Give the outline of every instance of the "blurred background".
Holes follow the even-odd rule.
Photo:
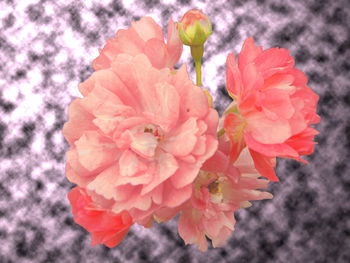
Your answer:
[[[297,0],[293,1],[259,0],[206,1],[176,0],[161,1],[153,0],[133,1],[41,0],[0,0],[0,258],[0,262],[227,262],[350,262],[350,175],[349,171],[350,125],[350,6],[347,0]],[[213,25],[213,33],[206,42],[203,66],[203,86],[209,89],[214,98],[214,106],[221,113],[230,102],[225,86],[225,63],[228,53],[238,54],[245,39],[253,35],[256,45],[262,45],[264,49],[277,46],[289,49],[296,62],[296,67],[304,71],[309,79],[308,85],[320,96],[317,112],[323,119],[315,128],[321,133],[315,138],[318,143],[313,154],[305,158],[310,164],[303,164],[293,160],[278,159],[276,171],[281,182],[269,184],[269,190],[274,196],[273,200],[255,201],[252,207],[236,213],[236,228],[224,247],[213,249],[211,245],[206,253],[200,252],[196,246],[186,246],[177,233],[177,218],[149,229],[133,225],[127,237],[115,248],[110,249],[102,245],[90,247],[90,234],[74,222],[66,195],[73,186],[65,177],[65,153],[69,146],[60,132],[67,119],[67,109],[73,98],[80,96],[76,85],[89,77],[93,71],[91,63],[107,40],[115,35],[117,29],[129,27],[131,22],[149,14],[166,30],[170,16],[177,22],[190,8],[199,8],[209,16]],[[179,64],[187,63],[191,78],[195,80],[194,64],[190,60],[189,49],[186,45]]]

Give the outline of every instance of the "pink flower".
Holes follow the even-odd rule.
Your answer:
[[[112,63],[110,68],[94,72],[90,78],[78,86],[84,97],[75,99],[69,107],[69,121],[64,125],[63,134],[71,146],[67,154],[66,176],[72,182],[91,191],[98,204],[117,213],[126,209],[137,223],[150,227],[153,213],[158,209],[176,207],[188,200],[192,193],[192,185],[203,163],[215,153],[218,145],[216,134],[218,119],[218,113],[208,106],[208,101],[204,91],[190,81],[184,65],[176,72],[167,68],[159,70],[153,67],[147,57],[143,54],[133,56],[121,54]]]
[[[219,149],[212,158],[205,162],[193,186],[193,192],[191,200],[185,203],[182,207],[182,211],[178,223],[178,230],[180,235],[184,240],[186,244],[197,244],[199,249],[204,252],[207,250],[206,236],[212,240],[213,247],[223,246],[234,229],[235,222],[234,213],[238,209],[251,206],[250,200],[270,199],[273,196],[269,193],[255,190],[261,188],[266,188],[269,180],[257,179],[260,175],[255,169],[251,158],[247,149],[243,150],[233,166],[230,163],[229,158],[226,152],[228,139],[221,138]]]
[[[316,113],[317,102],[319,97],[307,85],[307,79],[303,72],[294,68],[294,60],[286,49],[272,48],[263,51],[261,47],[255,47],[252,36],[244,42],[237,64],[233,53],[227,57],[227,88],[230,95],[235,101],[233,105],[226,112],[224,127],[232,142],[231,161],[234,161],[245,146],[249,148],[257,169],[262,175],[273,181],[278,181],[273,168],[275,164],[275,157],[291,158],[308,163],[299,157],[302,155],[308,155],[313,152],[315,142],[311,141],[318,132],[308,125],[320,122],[320,118]]]
[[[103,244],[111,248],[117,245],[127,234],[133,222],[129,214],[125,210],[118,214],[112,213],[113,212],[101,208],[93,202],[91,198],[87,193],[85,189],[79,187],[75,187],[67,194],[71,204],[75,222],[83,227],[91,233],[91,238],[92,240],[91,245]]]
[[[170,17],[168,28],[167,37],[167,44],[164,43],[162,28],[150,17],[144,17],[137,21],[132,23],[130,28],[117,30],[116,38],[108,39],[107,43],[101,51],[100,49],[100,54],[93,62],[93,67],[96,71],[99,70],[109,68],[114,60],[115,61],[118,55],[123,53],[135,56],[139,54],[145,54],[149,59],[152,65],[158,69],[164,68],[165,67],[172,68],[180,58],[182,51],[182,44],[179,38],[177,27]]]

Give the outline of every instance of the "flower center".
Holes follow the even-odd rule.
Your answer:
[[[208,185],[209,192],[212,194],[216,194],[221,193],[221,188],[219,183],[217,180],[213,182]]]
[[[158,142],[162,140],[164,138],[164,134],[161,129],[160,127],[155,127],[154,125],[150,124],[144,127],[144,133],[150,133],[154,135],[157,139]]]

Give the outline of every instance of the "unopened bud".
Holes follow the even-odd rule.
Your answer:
[[[208,17],[201,11],[197,9],[193,9],[186,12],[178,24],[179,36],[183,44],[191,46],[202,46],[206,40],[212,32],[212,26],[210,21]]]

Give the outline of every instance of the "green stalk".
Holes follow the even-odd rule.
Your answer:
[[[195,63],[196,73],[196,82],[197,86],[201,87],[201,60],[203,55],[204,49],[204,45],[199,45],[201,46],[190,46],[191,50],[191,54],[193,59]]]
[[[196,76],[196,82],[197,86],[201,87],[201,59],[200,59],[196,61],[195,60]]]

